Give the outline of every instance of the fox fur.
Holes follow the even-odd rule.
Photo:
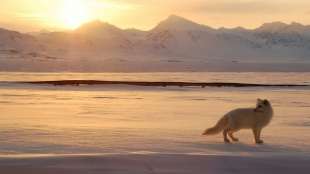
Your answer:
[[[266,100],[257,99],[257,103],[255,108],[241,108],[233,110],[224,115],[217,123],[215,126],[205,130],[203,135],[213,135],[222,132],[224,138],[224,142],[229,143],[228,135],[232,141],[238,141],[238,138],[234,137],[233,133],[234,133],[242,129],[252,129],[255,141],[258,145],[263,143],[263,140],[261,138],[261,132],[263,128],[269,124],[272,119],[273,115],[273,109],[270,102]]]

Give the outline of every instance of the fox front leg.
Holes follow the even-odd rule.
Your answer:
[[[261,129],[262,128],[254,128],[253,131],[254,136],[256,144],[263,144],[264,143],[263,140],[260,139]]]

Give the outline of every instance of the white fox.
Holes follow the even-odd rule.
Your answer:
[[[262,144],[263,142],[260,137],[262,129],[269,124],[273,116],[273,111],[270,101],[266,100],[257,99],[257,103],[256,108],[242,108],[233,110],[224,115],[217,123],[214,127],[207,129],[202,135],[211,135],[223,132],[224,142],[231,143],[226,134],[234,141],[238,141],[238,139],[232,135],[233,133],[238,131],[241,129],[252,129],[254,136],[256,144]]]

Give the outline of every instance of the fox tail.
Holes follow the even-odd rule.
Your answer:
[[[217,134],[223,130],[224,130],[228,123],[228,117],[225,117],[224,115],[224,117],[220,119],[214,127],[209,128],[204,131],[202,135],[212,135]]]

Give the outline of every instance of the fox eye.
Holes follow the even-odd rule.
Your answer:
[[[263,104],[268,105],[268,101],[266,100],[264,100]]]

